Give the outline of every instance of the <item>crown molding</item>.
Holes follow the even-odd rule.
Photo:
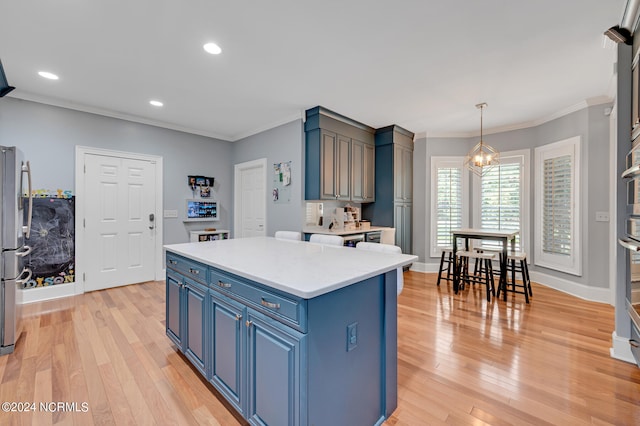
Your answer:
[[[535,127],[589,107],[613,102],[613,98],[606,96],[599,96],[590,98],[535,120],[515,124],[496,127],[488,129],[483,129],[483,135],[502,133]],[[428,132],[420,132],[416,134],[416,139],[429,137],[430,138],[467,138],[479,136],[479,131],[467,132],[448,132],[440,133],[436,132],[432,133]]]

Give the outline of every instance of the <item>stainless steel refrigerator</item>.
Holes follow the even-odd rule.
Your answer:
[[[23,266],[22,258],[31,252],[31,248],[27,245],[31,224],[32,210],[31,187],[31,174],[29,162],[24,160],[22,153],[15,147],[6,147],[0,146],[1,157],[0,166],[0,199],[2,203],[0,211],[0,241],[1,245],[0,276],[1,283],[0,292],[0,356],[13,352],[17,337],[18,319],[16,312],[16,288],[31,279],[31,270]]]

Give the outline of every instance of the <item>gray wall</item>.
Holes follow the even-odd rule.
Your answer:
[[[161,156],[163,160],[163,209],[176,209],[182,217],[164,219],[163,243],[168,244],[188,241],[188,229],[204,228],[202,224],[182,223],[185,199],[193,196],[187,184],[187,175],[199,175],[214,176],[216,181],[212,196],[222,204],[221,220],[214,225],[220,229],[227,229],[231,223],[230,219],[233,179],[231,159],[232,155],[232,143],[137,123],[6,97],[0,100],[0,145],[19,147],[30,161],[33,169],[34,189],[71,189],[75,192],[75,145]]]
[[[273,183],[273,174],[271,173],[274,163],[278,163],[291,161],[292,172],[291,195],[291,201],[285,204],[281,203],[274,203],[270,197],[267,201],[267,218],[266,229],[267,235],[273,236],[276,230],[301,230],[303,226],[303,196],[302,191],[304,187],[303,177],[304,173],[303,156],[304,136],[303,123],[300,119],[243,139],[234,143],[233,150],[233,165],[262,158],[267,158],[268,175],[266,184],[270,194]]]
[[[530,235],[534,239],[534,148],[576,136],[581,136],[582,174],[582,204],[583,272],[581,277],[531,265],[531,270],[587,286],[609,288],[609,222],[595,222],[595,212],[600,211],[609,212],[609,186],[610,182],[609,159],[609,119],[604,110],[612,105],[607,104],[589,107],[534,127],[484,136],[484,141],[501,151],[529,149],[531,156],[530,196],[531,194],[530,213],[531,222]],[[416,140],[416,161],[414,169],[414,194],[426,194],[423,205],[415,204],[414,253],[420,257],[420,261],[429,264],[437,263],[439,259],[429,257],[428,245],[430,238],[430,196],[431,156],[464,156],[473,145],[477,142],[477,138],[429,138]],[[421,154],[426,150],[426,156]],[[424,223],[418,223],[424,219]]]

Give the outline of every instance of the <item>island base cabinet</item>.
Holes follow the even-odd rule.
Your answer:
[[[302,368],[301,361],[304,357],[300,355],[304,348],[304,334],[283,326],[248,309],[247,333],[248,339],[248,417],[250,424],[257,425],[296,425],[307,424],[301,418],[301,383],[306,382],[304,375],[307,368]]]
[[[166,334],[175,345],[181,350],[183,350],[182,343],[182,339],[181,324],[182,326],[181,314],[183,310],[181,309],[182,278],[173,274],[167,273],[166,280]]]
[[[214,387],[219,390],[241,415],[245,417],[243,390],[243,382],[245,378],[243,363],[245,356],[245,340],[244,333],[245,325],[243,319],[245,312],[245,307],[237,302],[220,295],[212,290],[210,299],[211,323],[211,337],[212,347],[211,376],[209,380]]]
[[[206,375],[205,360],[205,354],[206,350],[205,339],[206,303],[206,297],[209,289],[188,279],[185,279],[184,291],[185,305],[186,305],[184,335],[187,337],[184,339],[184,350],[185,354],[196,368]]]

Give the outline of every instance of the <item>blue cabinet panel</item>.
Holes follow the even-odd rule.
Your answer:
[[[181,306],[181,299],[182,281],[181,277],[172,274],[167,271],[166,282],[166,332],[168,337],[182,350],[181,315],[182,311]]]
[[[205,343],[206,295],[208,294],[208,288],[198,284],[188,279],[185,279],[185,296],[186,310],[185,317],[186,323],[184,328],[184,332],[186,337],[184,344],[185,350],[185,354],[190,360],[202,373],[206,375],[205,364],[205,354],[206,350]]]
[[[248,415],[251,424],[262,425],[301,425],[300,400],[301,389],[300,375],[304,373],[300,367],[303,340],[305,335],[275,322],[248,309],[249,322],[248,335],[248,378],[249,382]]]
[[[212,291],[210,297],[211,322],[212,328],[211,339],[212,357],[210,382],[221,392],[240,414],[244,414],[243,382],[245,377],[245,369],[244,365],[245,351],[244,324],[243,320],[245,308],[240,304]]]

